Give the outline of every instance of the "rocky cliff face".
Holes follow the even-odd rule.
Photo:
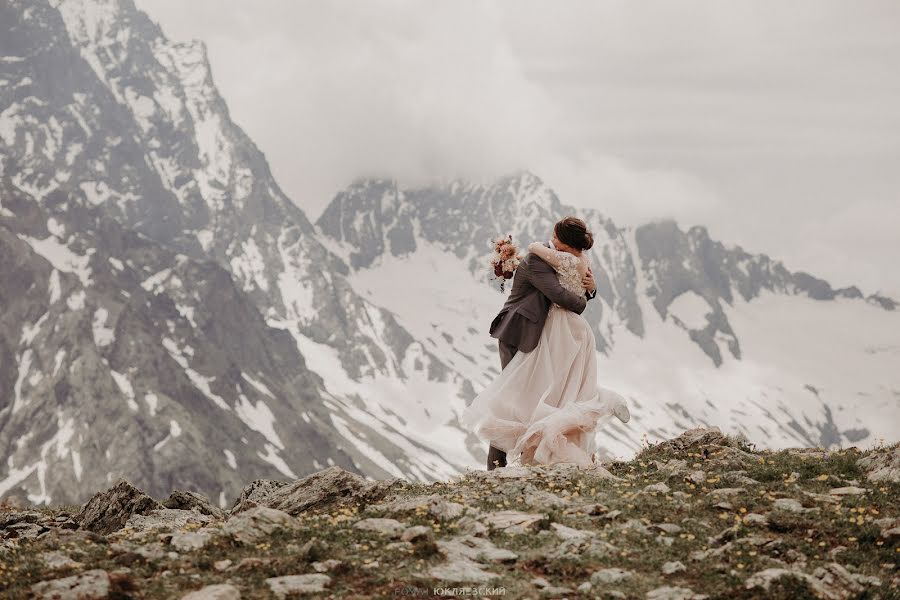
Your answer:
[[[334,464],[371,476],[404,474],[415,479],[459,470],[464,461],[424,443],[430,429],[406,436],[398,405],[366,410],[356,382],[362,377],[421,378],[444,385],[448,394],[463,393],[462,380],[422,348],[387,312],[359,297],[344,278],[349,268],[319,242],[308,219],[278,188],[261,153],[229,117],[227,107],[215,89],[202,43],[174,44],[129,1],[32,1],[5,2],[0,9],[0,264],[2,312],[0,335],[0,496],[12,494],[37,502],[80,502],[89,490],[125,474],[154,494],[178,484],[200,490],[222,504],[236,494],[242,483],[261,475],[292,477]],[[315,372],[304,357],[312,354],[320,360]],[[328,369],[340,369],[340,381]]]
[[[270,598],[316,593],[358,597],[398,595],[462,595],[467,588],[518,598],[551,596],[668,599],[894,598],[899,590],[896,559],[900,529],[900,449],[896,445],[861,452],[854,448],[832,452],[814,447],[761,452],[748,442],[713,429],[692,429],[673,439],[644,448],[633,460],[580,469],[571,464],[499,468],[489,472],[473,471],[429,485],[398,479],[367,481],[336,466],[292,482],[259,480],[246,487],[230,510],[220,510],[201,495],[180,490],[158,501],[124,481],[94,495],[82,508],[29,510],[0,505],[0,558],[10,567],[0,570],[0,592],[10,598]]]

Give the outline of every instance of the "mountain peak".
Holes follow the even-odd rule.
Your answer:
[[[135,6],[133,0],[51,0],[51,5],[59,11],[73,40],[81,45],[126,45],[130,40],[130,34],[119,35],[121,31],[134,24],[148,32],[150,38],[162,37],[162,30]],[[103,43],[104,39],[110,43]]]

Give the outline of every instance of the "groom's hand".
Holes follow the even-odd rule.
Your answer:
[[[589,268],[585,275],[582,279],[582,284],[588,292],[594,293],[596,289],[596,285],[595,281],[593,277],[591,268]]]

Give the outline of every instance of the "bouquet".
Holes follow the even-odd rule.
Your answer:
[[[493,280],[500,280],[500,291],[504,292],[506,280],[511,279],[522,257],[518,253],[518,248],[512,241],[511,233],[507,238],[498,238],[492,241],[493,244],[494,254],[491,259],[490,264],[493,270]]]

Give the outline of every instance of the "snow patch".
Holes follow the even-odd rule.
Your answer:
[[[115,338],[114,329],[106,327],[106,324],[109,313],[106,308],[100,307],[95,310],[92,326],[94,342],[99,347],[103,347],[112,343]]]
[[[5,478],[0,481],[0,497],[29,477],[37,468],[37,463],[36,463],[26,467],[16,468],[10,468]]]
[[[28,404],[30,400],[30,396],[24,395],[22,389],[31,366],[33,352],[29,347],[22,354],[18,362],[18,372],[17,379],[14,385],[14,400],[12,410],[13,415],[22,407]]]
[[[19,238],[28,243],[35,252],[50,262],[52,266],[60,271],[76,274],[84,287],[89,287],[91,283],[91,269],[88,267],[93,248],[85,255],[77,255],[66,245],[60,242],[55,236],[51,235],[42,240],[18,234]]]
[[[49,311],[44,313],[38,321],[32,325],[23,325],[22,333],[20,339],[20,345],[30,346],[39,332],[42,326],[49,316]]]
[[[266,278],[266,273],[265,262],[255,240],[251,237],[241,244],[242,253],[231,259],[230,263],[232,270],[239,280],[243,282],[243,291],[252,291],[254,287],[254,283],[260,289],[264,291],[268,291],[268,282]]]
[[[392,461],[361,438],[353,433],[345,420],[336,415],[332,414],[331,419],[339,433],[356,447],[361,453],[380,467],[395,477],[401,478],[405,478],[404,473],[397,468]]]
[[[59,370],[61,366],[66,355],[66,349],[59,349],[56,353],[54,360],[54,365],[53,376],[55,376]]]
[[[227,449],[223,449],[223,452],[226,458],[227,463],[229,467],[236,470],[237,468],[236,458],[233,452]]]
[[[59,271],[54,268],[51,273],[48,286],[49,296],[49,304],[52,305],[56,303],[61,297],[61,289],[60,284]]]
[[[71,455],[73,466],[73,470],[77,481],[81,481],[82,477],[83,469],[79,451],[71,450]]]
[[[242,372],[241,375],[243,379],[244,379],[259,391],[273,399],[276,399],[276,397],[265,384],[261,382],[256,380],[246,373]]]
[[[194,319],[194,314],[195,310],[192,306],[176,303],[176,308],[181,316],[187,320],[195,330],[197,328],[197,324]]]
[[[668,313],[676,318],[684,324],[687,329],[692,330],[702,330],[708,325],[707,316],[712,310],[708,302],[701,296],[695,292],[689,290],[676,297],[670,304],[668,308]]]
[[[293,472],[284,460],[279,456],[275,447],[270,443],[265,443],[266,456],[259,452],[256,453],[261,459],[275,467],[280,472],[284,475],[292,479],[297,479],[297,475]]]
[[[152,291],[156,293],[160,293],[164,290],[163,283],[171,274],[172,268],[166,268],[149,277],[140,284],[142,288],[148,291]]]
[[[50,233],[58,238],[65,240],[65,226],[57,221],[55,218],[51,217],[47,221],[47,228]]]
[[[226,401],[221,397],[211,391],[210,382],[214,380],[214,377],[206,377],[189,367],[188,360],[184,357],[184,353],[188,353],[193,356],[193,351],[188,345],[183,352],[172,339],[165,337],[162,340],[162,344],[169,354],[182,368],[191,381],[193,385],[220,408],[227,411],[230,409]]]
[[[79,290],[71,294],[67,299],[67,305],[71,311],[77,311],[83,309],[85,305],[86,294],[85,294],[84,290]]]
[[[127,376],[110,368],[110,373],[122,393],[125,395],[128,406],[132,411],[137,412],[139,409],[137,402],[135,400],[135,393],[131,383]]]
[[[147,405],[150,418],[151,417],[155,417],[158,407],[158,396],[154,393],[145,393],[144,400]]]
[[[235,412],[242,421],[251,429],[260,433],[270,442],[283,451],[285,447],[274,429],[275,416],[264,401],[260,400],[255,405],[243,394],[239,394],[239,400],[235,407]]]
[[[203,229],[205,230],[198,230],[195,234],[198,240],[202,247],[204,252],[208,252],[211,246],[213,239],[213,234],[211,231]]]

